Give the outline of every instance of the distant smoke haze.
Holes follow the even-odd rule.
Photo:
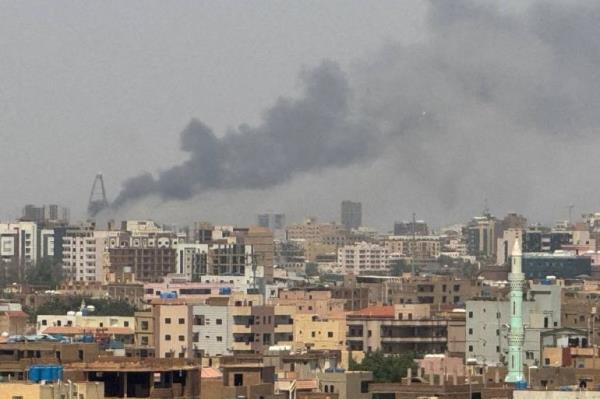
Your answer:
[[[190,155],[187,160],[155,175],[145,174],[127,180],[113,205],[118,208],[151,196],[166,200],[187,200],[203,193],[274,188],[295,179],[319,178],[320,174],[337,175],[336,184],[321,186],[317,190],[334,190],[341,199],[350,193],[371,200],[374,206],[395,203],[381,196],[403,197],[418,207],[427,204],[433,212],[464,215],[466,207],[474,212],[486,197],[500,209],[536,212],[539,205],[555,211],[575,198],[590,206],[597,205],[598,190],[590,186],[588,176],[598,175],[594,149],[600,144],[597,132],[600,120],[600,4],[589,2],[558,3],[538,2],[520,14],[503,12],[485,2],[431,0],[426,39],[410,46],[391,43],[345,72],[331,60],[301,73],[304,93],[296,99],[280,98],[266,113],[257,127],[241,126],[219,138],[201,121],[193,120],[181,134],[181,148]]]

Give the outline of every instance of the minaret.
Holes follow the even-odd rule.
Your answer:
[[[508,371],[505,381],[511,383],[517,383],[525,380],[523,369],[523,350],[524,334],[522,312],[523,289],[524,281],[524,275],[522,272],[522,254],[519,241],[517,238],[512,251],[512,259],[511,272],[508,278],[510,285],[510,309],[511,313],[509,338]]]

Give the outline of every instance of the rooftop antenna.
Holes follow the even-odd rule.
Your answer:
[[[485,216],[489,216],[490,214],[488,203],[488,199],[486,197],[484,200],[484,204],[483,215]]]
[[[415,276],[415,268],[414,259],[416,255],[416,213],[412,212],[412,247],[411,268],[411,272],[412,276]]]
[[[94,180],[90,194],[87,212],[89,217],[95,217],[99,212],[108,207],[108,203],[102,173],[97,173]]]

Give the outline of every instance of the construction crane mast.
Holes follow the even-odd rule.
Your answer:
[[[87,212],[89,217],[94,217],[101,211],[109,206],[107,199],[106,194],[102,173],[98,173],[95,177],[90,194]]]

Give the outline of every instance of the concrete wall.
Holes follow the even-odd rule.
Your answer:
[[[193,336],[198,336],[198,341],[192,340],[193,347],[199,350],[203,350],[206,355],[210,356],[230,354],[232,336],[229,311],[229,306],[201,304],[193,305],[192,314],[193,320],[201,316],[204,320],[204,325],[199,325],[193,324],[192,331]],[[219,319],[221,324],[217,323]]]

